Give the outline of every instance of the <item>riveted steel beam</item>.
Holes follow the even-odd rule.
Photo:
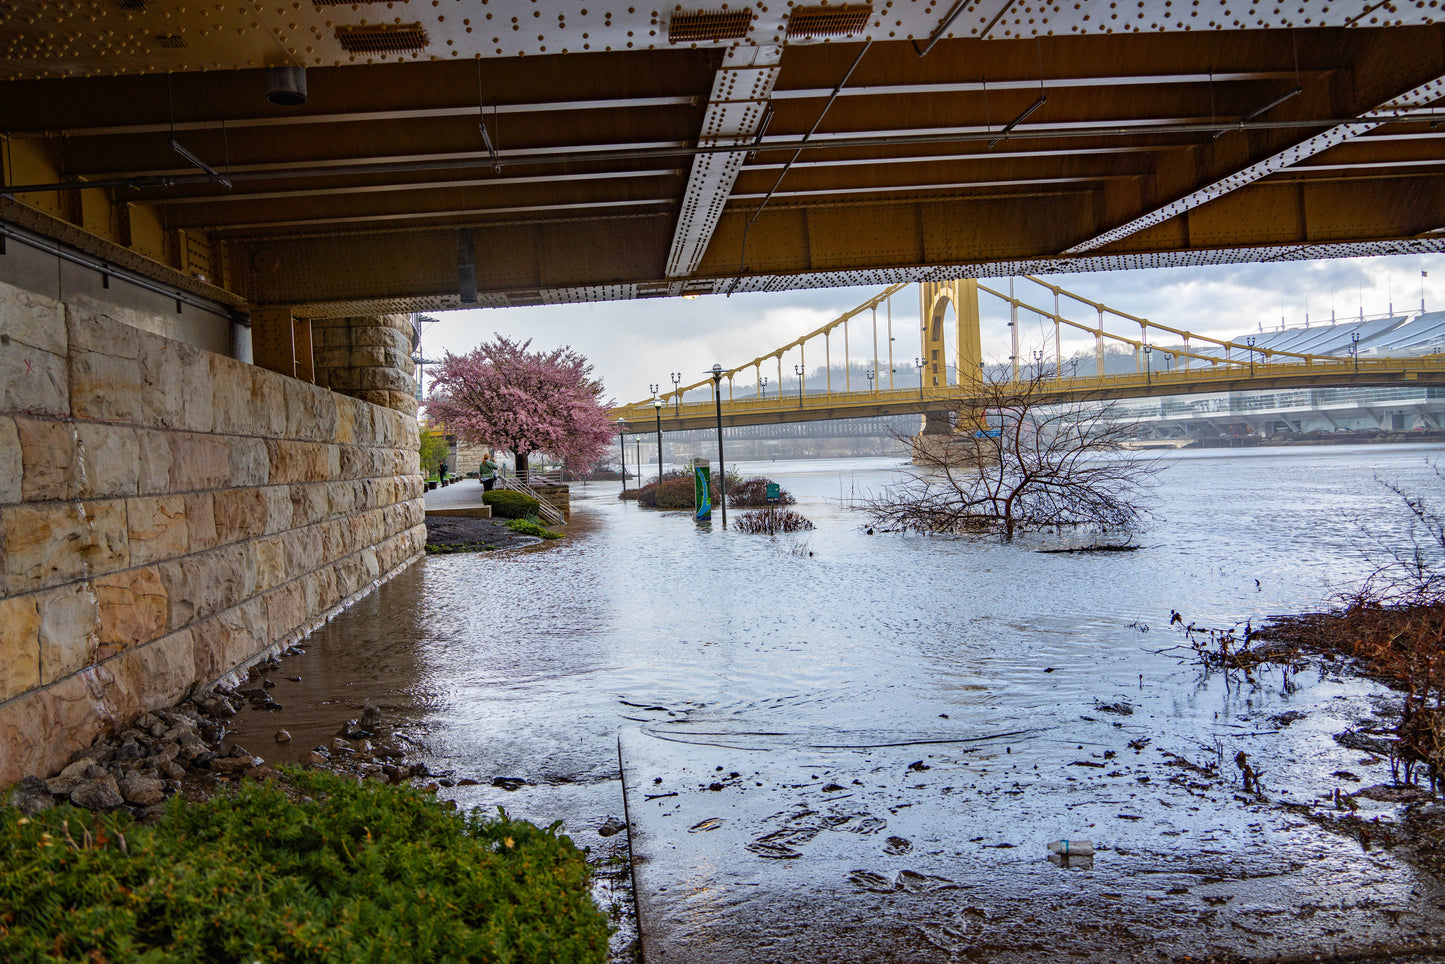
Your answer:
[[[726,153],[700,154],[694,158],[667,261],[668,278],[684,278],[691,274],[704,254],[747,154],[763,131],[769,97],[777,78],[782,46],[739,44],[729,49],[716,76],[698,140],[699,146],[721,146],[738,148]]]
[[[1308,111],[1312,103],[1323,100],[1340,105],[1325,116],[1355,115],[1352,121],[1332,125],[1316,134],[1281,145],[1279,136],[1267,139],[1268,147],[1261,152],[1252,141],[1238,147],[1249,160],[1223,173],[1222,169],[1229,161],[1231,143],[1220,144],[1218,135],[1208,144],[1192,149],[1189,159],[1170,158],[1171,171],[1158,179],[1165,183],[1195,174],[1201,183],[1165,204],[1159,205],[1066,247],[1064,254],[1082,254],[1098,250],[1274,175],[1312,157],[1366,135],[1383,124],[1379,116],[1429,105],[1445,98],[1445,55],[1437,35],[1413,33],[1397,37],[1395,43],[1374,45],[1363,50],[1348,78],[1319,78],[1303,81],[1295,88],[1302,95],[1281,107],[1281,112]]]

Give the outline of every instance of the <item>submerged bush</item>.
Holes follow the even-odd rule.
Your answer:
[[[0,806],[0,961],[295,962],[416,961],[602,962],[607,954],[608,926],[589,894],[586,861],[568,838],[525,822],[456,813],[420,792],[320,773],[296,773],[292,778],[299,801],[272,784],[251,784],[202,804],[173,805],[155,825],[137,825],[125,811],[95,815],[63,805],[28,817]]]
[[[691,476],[677,479],[666,479],[660,486],[655,483],[639,492],[638,504],[644,507],[666,509],[692,509],[695,505],[695,485]],[[715,483],[710,486],[710,493],[715,505],[719,489]]]
[[[664,474],[661,486],[656,481],[643,486],[637,492],[637,501],[640,506],[648,508],[675,509],[692,509],[695,505],[695,495],[693,475],[689,472],[673,470]],[[711,479],[709,491],[714,504],[717,502],[719,490],[716,479]]]
[[[538,513],[540,506],[538,500],[519,492],[505,489],[499,489],[483,493],[483,503],[492,507],[494,515],[501,518],[520,519]]]
[[[735,524],[738,531],[748,534],[764,534],[787,533],[810,530],[815,528],[814,524],[801,514],[788,509],[765,509],[746,512],[737,517]]]
[[[735,482],[729,478],[728,491],[728,507],[733,508],[759,508],[769,505],[766,498],[766,489],[769,484],[773,484],[773,480],[763,477],[754,477]],[[774,505],[796,505],[796,498],[780,487],[779,492],[779,501]]]

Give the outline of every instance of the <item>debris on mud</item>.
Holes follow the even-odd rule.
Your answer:
[[[1436,793],[1445,783],[1445,600],[1386,604],[1361,592],[1334,611],[1275,616],[1256,629],[1249,621],[1241,628],[1215,629],[1188,623],[1176,612],[1170,621],[1185,634],[1186,649],[1206,672],[1224,672],[1227,680],[1259,686],[1259,673],[1278,670],[1288,691],[1291,674],[1301,672],[1310,656],[1323,661],[1326,666],[1353,672],[1403,693],[1403,701],[1392,700],[1375,712],[1377,717],[1333,736],[1336,744],[1369,754],[1372,760],[1388,760],[1394,783],[1365,786],[1351,793],[1338,788],[1319,805],[1278,803],[1358,841],[1363,848],[1397,848],[1414,863],[1445,875],[1445,808],[1434,802]],[[1359,815],[1360,800],[1404,805],[1396,818]],[[1270,717],[1269,722],[1282,729],[1308,717],[1306,713],[1293,710]],[[1247,759],[1239,765],[1244,790],[1259,790],[1258,776]],[[1215,767],[1202,768],[1171,754],[1170,764],[1217,776]],[[1330,775],[1348,783],[1360,783],[1357,774],[1337,769]]]

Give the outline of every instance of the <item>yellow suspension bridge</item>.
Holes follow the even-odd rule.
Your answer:
[[[736,367],[726,369],[658,397],[617,407],[613,413],[629,432],[676,431],[713,427],[717,419],[717,386],[723,427],[923,413],[940,415],[967,409],[976,398],[985,362],[981,348],[981,296],[997,300],[1008,308],[1012,353],[1002,378],[1042,375],[1042,403],[1292,388],[1445,384],[1445,353],[1417,353],[1361,358],[1357,344],[1345,357],[1255,346],[1253,337],[1232,341],[1198,334],[1120,311],[1031,275],[1020,280],[1052,296],[1042,305],[1014,293],[1014,278],[1005,292],[974,279],[920,283],[920,369],[917,383],[902,387],[892,383],[894,370],[891,299],[907,285],[897,283],[819,328]],[[850,325],[867,311],[872,314],[874,359],[867,385],[855,384],[850,368]],[[1020,350],[1020,313],[1031,313],[1054,330],[1027,364]],[[1081,373],[1077,352],[1066,360],[1063,345],[1069,336],[1093,339],[1094,372]],[[1105,360],[1111,347],[1133,353],[1137,371],[1106,375]],[[825,386],[807,385],[807,359],[822,352]],[[877,353],[879,307],[885,308],[887,365]],[[784,358],[793,355],[800,388],[785,390]],[[1067,316],[1063,305],[1090,315],[1086,322]],[[944,328],[950,307],[957,318],[955,332]],[[841,341],[842,373],[836,372],[834,351]],[[706,390],[706,400],[685,401],[687,394]],[[737,398],[738,386],[750,393]]]

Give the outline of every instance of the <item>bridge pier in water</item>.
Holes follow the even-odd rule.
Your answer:
[[[245,355],[244,328],[233,349],[231,312],[173,299],[76,270],[19,271],[17,259],[47,260],[12,241],[0,270],[0,637],[0,785],[54,769],[108,726],[171,703],[286,646],[422,555],[425,531],[410,364],[411,322],[406,314],[298,320],[287,309],[252,311],[256,365],[229,355]]]
[[[919,284],[922,358],[929,387],[946,391],[950,383],[961,392],[972,379],[975,385],[982,378],[981,319],[978,279],[959,278],[949,281],[928,281]],[[919,450],[924,449],[936,457],[949,447],[949,438],[959,431],[972,431],[981,421],[981,412],[948,412],[930,410],[925,412],[922,427],[913,442],[914,462],[919,462]],[[955,315],[955,358],[949,359],[946,324],[950,307]],[[949,382],[950,360],[954,374],[954,382]]]

